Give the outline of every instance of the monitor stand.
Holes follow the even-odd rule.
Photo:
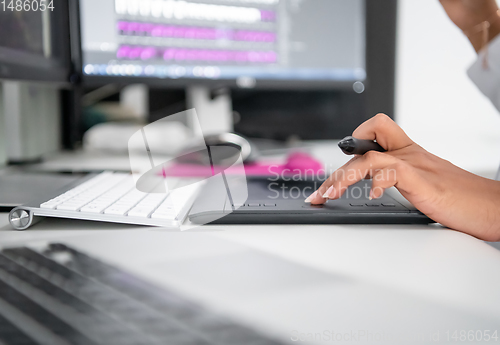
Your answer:
[[[232,105],[230,91],[227,89],[219,89],[215,90],[205,86],[191,86],[186,89],[186,98],[188,109],[195,108],[203,135],[225,133],[233,131],[233,126]],[[198,128],[195,124],[195,119],[188,119],[188,126],[193,129]]]
[[[141,120],[146,120],[149,112],[149,89],[147,85],[141,84],[132,84],[124,87],[120,92],[120,105],[126,108],[132,109],[135,115]]]

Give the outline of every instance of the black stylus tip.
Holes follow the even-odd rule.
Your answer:
[[[352,137],[351,136],[347,136],[338,143],[339,148],[343,151],[348,154],[353,152],[354,148],[354,141]]]

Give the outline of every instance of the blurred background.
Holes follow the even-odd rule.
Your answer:
[[[399,0],[397,36],[397,53],[395,111],[397,121],[411,137],[415,141],[429,151],[448,160],[461,167],[492,178],[491,173],[497,169],[500,158],[500,115],[490,102],[476,87],[466,74],[467,69],[476,59],[477,55],[466,37],[449,19],[437,0],[425,0],[419,1]]]
[[[126,154],[128,137],[142,125],[193,107],[197,110],[205,133],[232,131],[244,136],[263,152],[307,146],[318,140],[342,139],[365,120],[381,111],[394,118],[415,141],[430,151],[462,167],[490,177],[500,161],[500,115],[467,77],[466,70],[477,56],[466,38],[447,17],[438,0],[219,0],[194,2],[149,0],[79,0],[45,11],[1,11],[0,70],[3,130],[0,154],[3,163],[20,163],[36,161],[60,149]],[[174,133],[158,133],[166,140],[165,151],[169,155],[180,148],[174,144],[187,136],[191,125],[187,118]]]

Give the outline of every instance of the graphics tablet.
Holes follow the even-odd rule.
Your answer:
[[[371,180],[363,180],[350,187],[340,199],[327,201],[324,205],[312,205],[304,202],[305,198],[317,189],[323,182],[311,180],[304,181],[280,180],[271,180],[267,178],[252,178],[247,181],[248,185],[248,200],[242,205],[232,205],[229,191],[225,190],[218,185],[208,183],[201,192],[190,211],[189,218],[191,222],[199,224],[339,224],[347,223],[358,224],[425,224],[434,222],[415,208],[394,188],[388,189],[381,198],[374,200],[368,199],[371,184]]]

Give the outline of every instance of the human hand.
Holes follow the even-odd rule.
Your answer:
[[[451,20],[463,31],[470,29],[484,21],[490,19],[498,9],[497,4],[495,0],[440,0],[441,4]]]
[[[500,182],[480,177],[466,171],[428,152],[411,140],[401,128],[386,115],[379,114],[360,125],[352,135],[360,139],[375,140],[388,151],[383,153],[371,151],[361,156],[356,156],[330,176],[308,200],[314,204],[322,204],[328,199],[337,199],[346,191],[347,187],[365,178],[372,178],[372,188],[369,195],[373,198],[381,197],[384,190],[393,186],[418,209],[435,221],[449,227],[486,240],[495,241],[500,240]]]
[[[499,8],[495,0],[440,0],[441,4],[451,20],[455,23],[455,25],[465,33],[468,37],[476,51],[478,51],[482,48],[484,44],[490,42],[500,31],[500,19],[495,17],[496,12]],[[484,36],[479,32],[470,32],[471,28],[472,30],[485,21],[490,21],[490,26],[488,29],[488,42],[484,42]]]

